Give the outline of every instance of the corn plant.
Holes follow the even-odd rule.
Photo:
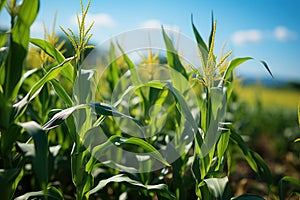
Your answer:
[[[27,54],[29,41],[30,27],[37,15],[39,7],[39,1],[24,1],[18,6],[14,0],[10,1],[1,1],[0,10],[5,6],[5,7],[11,18],[10,23],[10,30],[4,33],[1,33],[0,41],[1,47],[0,72],[1,76],[0,87],[0,109],[1,121],[0,130],[1,134],[0,157],[1,162],[0,167],[1,168],[0,173],[1,178],[0,185],[2,198],[7,199],[12,199],[18,184],[24,173],[24,159],[18,155],[15,145],[16,138],[21,137],[23,128],[27,128],[26,124],[20,124],[18,120],[19,115],[15,114],[15,107],[12,105],[19,99],[18,94],[21,85],[24,80],[22,76],[23,74],[24,65],[23,64]],[[37,137],[33,137],[34,142],[36,143],[44,144],[46,136],[42,134]],[[42,189],[45,189],[45,184],[47,180],[46,176],[41,176],[39,181]],[[39,164],[36,162],[35,169],[36,173],[41,173]],[[34,161],[44,153],[42,150],[40,155],[35,155]],[[35,130],[30,130],[28,134],[34,134]]]

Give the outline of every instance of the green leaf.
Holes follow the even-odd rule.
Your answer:
[[[284,200],[286,196],[286,194],[288,190],[288,186],[294,185],[293,186],[295,187],[292,187],[292,191],[295,192],[300,192],[300,181],[294,178],[289,176],[286,176],[281,179],[280,180],[278,184],[279,196],[280,200]]]
[[[76,105],[77,104],[82,104],[90,102],[92,102],[95,96],[95,92],[97,87],[97,81],[98,81],[96,76],[97,76],[96,70],[90,69],[80,69],[77,74],[76,80],[73,86],[73,99]]]
[[[39,126],[36,122],[30,121],[32,122],[20,123],[18,124],[25,129],[28,133],[28,134],[32,136],[34,142],[35,154],[33,160],[33,167],[36,175],[43,190],[46,189],[48,182],[48,159],[49,153],[47,137],[46,133],[44,131],[41,126]]]
[[[240,65],[245,62],[254,58],[249,57],[245,57],[243,58],[236,58],[232,60],[231,61],[224,74],[223,78],[224,80],[228,80],[233,70]]]
[[[79,109],[86,108],[87,106],[83,104],[75,106],[62,110],[54,115],[48,122],[43,125],[43,130],[49,130],[55,128],[64,122],[74,111]]]
[[[73,102],[71,98],[62,86],[58,81],[54,79],[55,80],[51,80],[51,83],[54,89],[57,94],[68,107],[71,107],[73,104]]]
[[[22,3],[18,12],[17,19],[12,30],[10,42],[8,55],[5,64],[5,76],[4,91],[6,99],[15,100],[16,96],[19,89],[19,82],[21,78],[23,67],[23,63],[26,57],[29,41],[30,27],[37,15],[39,8],[39,0],[24,0]]]
[[[261,62],[265,68],[266,69],[273,79],[274,79],[274,77],[269,67],[268,66],[268,65],[265,61],[261,61]]]
[[[118,136],[114,135],[115,136],[112,136],[105,142],[95,147],[92,152],[92,155],[97,158],[97,157],[102,155],[105,152],[113,145],[120,146],[121,148],[123,144],[130,144],[135,145],[142,148],[144,151],[154,158],[161,162],[167,166],[171,166],[154,147],[150,144],[143,140],[139,138],[133,138],[135,137],[127,138]]]
[[[117,175],[116,175],[107,179],[101,180],[97,185],[97,186],[90,191],[91,194],[95,193],[98,191],[102,189],[108,184],[112,182],[116,182],[118,183],[125,182],[126,185],[131,188],[137,190],[142,190],[153,191],[157,192],[157,194],[165,198],[170,199],[175,199],[175,198],[170,192],[168,189],[168,186],[164,184],[152,185],[145,185],[138,181],[130,178],[127,175],[123,174],[119,174]]]
[[[56,49],[52,44],[47,41],[40,39],[34,38],[30,38],[30,42],[35,45],[42,49],[44,52],[54,59],[59,63],[62,63],[66,59],[61,52]],[[65,77],[73,83],[74,77],[74,70],[73,66],[69,63],[66,63],[64,67],[61,72],[64,77]]]
[[[213,42],[214,38],[213,39],[214,35],[213,37],[215,31],[217,30],[214,30],[214,19],[213,10],[212,12],[212,23],[211,21],[212,25],[211,23],[212,28],[211,26],[211,32],[209,38],[209,47],[210,49],[213,44],[214,46]]]
[[[16,198],[15,200],[25,200],[34,199],[40,197],[40,198],[44,196],[48,197],[48,199],[55,200],[60,200],[64,199],[60,191],[54,187],[50,187],[46,189],[46,194],[43,193],[43,191],[33,192],[29,192],[23,195]]]
[[[273,182],[273,177],[269,168],[261,157],[260,155],[248,148],[246,144],[243,140],[240,135],[239,135],[235,132],[231,130],[232,131],[230,137],[239,147],[243,152],[245,156],[245,158],[249,165],[254,171],[256,173],[265,181],[267,182],[269,186],[271,186]]]
[[[55,128],[61,124],[75,111],[81,109],[91,108],[97,115],[111,116],[118,117],[125,117],[130,119],[134,121],[137,125],[141,126],[140,122],[134,118],[128,115],[126,115],[120,112],[114,107],[110,105],[102,103],[96,102],[94,103],[85,104],[81,104],[62,110],[54,115],[48,122],[43,125],[43,129],[45,130],[49,130]]]
[[[18,138],[21,134],[21,127],[16,124],[12,124],[8,127],[7,131],[1,133],[1,138],[0,142],[1,146],[1,154],[4,155],[9,155],[12,149],[14,143]]]
[[[109,70],[108,72],[107,79],[110,85],[111,92],[112,91],[113,91],[118,82],[119,78],[119,74],[118,73],[116,60],[115,51],[115,47],[113,43],[111,43],[110,48],[110,61],[108,69]]]
[[[163,27],[162,26],[162,31],[165,44],[167,51],[167,57],[168,65],[172,68],[179,72],[180,73],[187,79],[188,79],[188,76],[185,69],[180,60],[178,53],[175,48],[172,41],[171,40],[166,33]]]
[[[207,46],[197,29],[194,24],[193,20],[193,16],[191,16],[191,21],[194,34],[194,35],[196,39],[199,52],[201,61],[202,61],[202,66],[203,64],[202,68],[206,66],[207,65],[206,62],[207,64],[209,50]]]
[[[259,196],[260,195],[250,194],[243,194],[243,195],[236,197],[231,198],[231,200],[263,200],[265,199]]]
[[[252,155],[258,167],[259,171],[259,173],[258,173],[261,178],[270,186],[273,184],[273,177],[271,172],[268,166],[263,159],[259,154],[253,151],[252,150]]]
[[[228,191],[228,178],[227,176],[223,178],[212,178],[204,179],[204,181],[206,184],[209,190],[216,199],[225,200],[227,200],[222,197],[229,195],[225,193],[230,193],[230,191]]]
[[[194,24],[193,19],[193,15],[191,15],[191,21],[194,34],[195,37],[198,45],[200,48],[201,46],[203,50],[204,49],[207,53],[208,55],[208,48],[206,44],[198,31]]]
[[[126,63],[127,64],[130,71],[132,75],[134,85],[139,85],[141,82],[137,73],[135,69],[135,65],[130,59],[121,47],[119,43],[118,45],[118,49],[119,48]]]
[[[217,149],[218,161],[218,165],[217,169],[218,169],[221,163],[221,161],[227,149],[229,143],[230,135],[231,134],[230,131],[225,131],[227,132],[222,133],[217,144]]]
[[[0,47],[4,47],[5,46],[8,34],[9,33],[1,32],[0,33]],[[5,48],[1,48],[0,51],[1,53],[7,50],[6,46]],[[2,57],[3,53],[1,56],[1,59],[4,59]],[[3,63],[1,62],[0,62],[1,65]]]
[[[19,168],[14,168],[10,169],[0,169],[0,179],[1,197],[3,199],[12,199],[17,186],[23,175],[23,170]]]
[[[230,139],[234,141],[242,151],[245,157],[245,158],[252,169],[257,173],[258,171],[258,167],[252,155],[251,151],[248,147],[244,141],[241,136],[234,131],[231,130],[231,132]]]
[[[60,73],[62,69],[65,65],[67,63],[74,58],[72,57],[70,58],[68,58],[62,62],[62,63],[48,71],[39,81],[35,83],[35,84],[21,101],[18,102],[13,105],[14,109],[15,109],[14,118],[18,117],[25,109],[29,102],[33,100],[39,93],[44,85],[46,83],[54,79]]]
[[[1,0],[0,3],[0,12],[4,6],[5,5],[7,0]]]

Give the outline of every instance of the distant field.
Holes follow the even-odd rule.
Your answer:
[[[300,100],[300,90],[298,90],[290,88],[267,88],[259,84],[255,84],[253,85],[249,85],[245,86],[237,85],[235,86],[236,92],[239,97],[240,100],[245,101],[253,105],[258,101],[256,100],[260,100],[262,104],[265,108],[279,108],[293,110],[297,110],[298,101]]]

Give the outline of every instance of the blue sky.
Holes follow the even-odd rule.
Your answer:
[[[95,21],[95,25],[93,29],[93,41],[96,43],[103,41],[119,33],[130,30],[143,27],[156,27],[161,25],[179,31],[183,34],[193,39],[192,29],[190,19],[193,13],[195,24],[203,37],[208,38],[211,26],[211,11],[214,11],[214,16],[217,21],[216,47],[220,48],[225,41],[227,42],[227,49],[232,49],[234,57],[252,56],[256,61],[251,61],[239,68],[238,73],[242,75],[247,75],[258,78],[267,77],[267,72],[259,65],[259,60],[265,60],[269,65],[276,79],[287,79],[300,81],[300,64],[299,60],[300,54],[300,1],[296,0],[281,0],[223,1],[219,0],[211,1],[196,0],[190,1],[169,0],[161,1],[156,0],[148,1],[139,1],[135,0],[127,1],[114,1],[92,0],[88,21]],[[49,1],[45,0],[41,0],[40,12],[36,21],[31,31],[33,37],[43,37],[43,33],[42,22],[44,21],[49,29],[51,28],[55,12],[57,12],[57,30],[59,31],[58,25],[65,27],[75,28],[74,20],[76,11],[80,12],[79,0],[53,0]],[[8,22],[8,17],[3,11],[0,15],[0,26],[7,26]],[[85,6],[87,1],[84,1]]]

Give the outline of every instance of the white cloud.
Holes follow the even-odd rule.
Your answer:
[[[94,14],[88,13],[86,17],[86,26],[88,26],[94,22],[94,28],[111,28],[115,26],[116,24],[115,20],[109,15],[105,13],[100,13]],[[75,27],[77,25],[77,21],[76,16],[73,16],[72,19],[72,23]],[[79,16],[80,18],[81,20],[81,16]]]
[[[244,30],[238,31],[233,34],[231,38],[232,42],[237,45],[242,45],[246,43],[256,43],[260,42],[263,38],[263,34],[260,30],[252,29],[250,30]]]
[[[164,28],[164,29],[177,32],[180,32],[180,30],[179,26],[175,25],[162,24],[161,21],[155,19],[152,19],[145,21],[140,24],[140,27],[143,28],[161,28],[162,25]]]
[[[273,33],[276,39],[281,41],[294,40],[298,37],[297,36],[296,33],[290,30],[283,26],[279,26],[277,27],[276,27]]]
[[[241,30],[234,32],[231,37],[231,41],[236,45],[243,45],[249,43],[258,43],[264,40],[287,41],[297,39],[297,34],[291,30],[283,26],[278,26],[271,30],[261,30],[257,29]]]
[[[152,19],[150,20],[148,20],[140,24],[142,25],[139,25],[143,28],[161,28],[162,23],[158,20]]]

